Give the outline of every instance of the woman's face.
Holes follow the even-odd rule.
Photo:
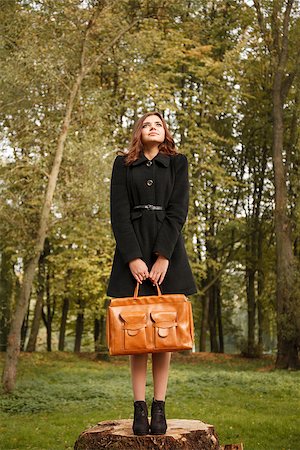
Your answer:
[[[165,138],[165,132],[162,121],[161,120],[158,115],[150,115],[144,119],[142,126],[141,137],[142,142],[144,145],[156,143],[158,144],[163,142]]]

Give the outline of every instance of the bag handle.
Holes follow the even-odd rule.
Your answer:
[[[140,282],[139,284],[138,280],[134,291],[134,298],[137,298],[138,296],[139,286]],[[159,296],[163,295],[162,294],[159,286],[156,282],[155,284],[157,289],[158,295]]]

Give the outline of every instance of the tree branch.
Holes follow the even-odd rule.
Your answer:
[[[81,70],[84,71],[85,65],[87,46],[87,42],[90,34],[92,30],[95,26],[98,18],[99,18],[101,14],[105,13],[110,9],[114,7],[118,0],[114,0],[106,4],[106,1],[100,1],[98,2],[98,6],[95,10],[90,19],[86,27],[83,40],[82,43],[82,47],[80,61]]]
[[[295,65],[295,70],[286,76],[284,80],[282,82],[281,95],[283,103],[284,102],[286,98],[290,88],[295,78],[299,75],[300,71],[300,49],[297,54]]]
[[[253,0],[254,6],[257,12],[258,22],[262,36],[263,36],[265,43],[270,53],[272,52],[273,48],[273,43],[270,34],[267,30],[266,27],[265,22],[261,8],[260,1],[258,0]]]
[[[294,1],[295,0],[288,0],[286,8],[284,15],[283,26],[282,49],[280,55],[279,63],[279,67],[282,71],[285,67],[288,56],[288,39],[289,23],[291,11]]]
[[[118,35],[112,40],[102,52],[91,64],[86,66],[84,69],[84,76],[92,70],[94,66],[98,64],[105,55],[109,49],[113,47],[121,38],[124,35],[135,25],[142,19],[136,19],[126,28],[120,31]]]
[[[279,55],[280,55],[281,48],[280,44],[280,40],[279,33],[280,27],[279,22],[278,15],[280,8],[279,2],[278,0],[274,0],[273,5],[273,7],[271,17],[271,21],[272,25],[271,27],[272,31],[273,43],[273,50],[275,50],[278,56]]]

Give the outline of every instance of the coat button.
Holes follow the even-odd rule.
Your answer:
[[[153,180],[152,179],[148,179],[146,183],[147,183],[148,186],[151,186],[153,184]]]
[[[152,165],[152,161],[149,160],[146,164],[148,167]]]

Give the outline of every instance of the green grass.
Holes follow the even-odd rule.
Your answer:
[[[258,360],[248,360],[234,356],[205,354],[185,355],[173,353],[166,402],[167,418],[198,419],[214,425],[219,437],[221,444],[243,442],[245,450],[300,450],[300,372],[273,370],[273,361],[269,358]],[[103,420],[114,419],[133,419],[133,401],[128,358],[111,357],[111,362],[98,361],[91,355],[85,354],[80,356],[69,353],[48,353],[22,354],[19,362],[17,387],[12,395],[1,395],[0,402],[0,450],[54,450],[73,449],[74,443],[81,431]],[[149,406],[153,394],[151,368],[151,356],[149,359],[147,385],[147,400]],[[1,367],[5,358],[1,354]]]

